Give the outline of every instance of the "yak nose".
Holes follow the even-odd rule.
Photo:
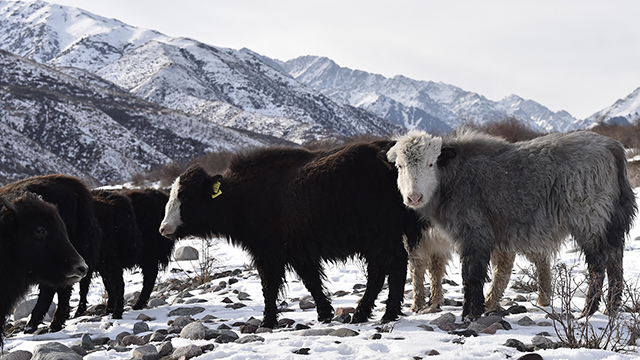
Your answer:
[[[85,263],[83,259],[82,262],[76,266],[75,271],[75,273],[71,276],[78,276],[81,278],[85,277],[87,275],[88,271],[88,267],[86,263]]]
[[[407,198],[409,205],[419,205],[421,202],[423,198],[423,195],[418,193],[413,193],[409,195],[408,194]]]

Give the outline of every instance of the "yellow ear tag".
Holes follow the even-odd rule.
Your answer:
[[[221,185],[219,181],[218,181],[213,184],[213,192],[211,196],[212,198],[213,199],[217,197],[222,194],[222,191],[220,189],[220,185]]]

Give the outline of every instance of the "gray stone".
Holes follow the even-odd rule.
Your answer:
[[[346,328],[341,328],[336,330],[335,330],[328,334],[329,336],[346,337],[350,337],[357,336],[360,334],[359,333],[353,330]]]
[[[536,324],[539,326],[552,326],[552,323],[548,321],[544,320],[542,321],[540,321]]]
[[[134,335],[127,335],[122,339],[121,343],[123,346],[136,345],[138,346],[145,345],[144,338],[143,340],[140,336]]]
[[[148,324],[144,322],[140,321],[142,322],[138,322],[133,325],[133,334],[136,335],[141,333],[146,332],[150,330]]]
[[[501,323],[499,322],[495,322],[497,323],[494,323],[489,326],[481,331],[479,332],[485,334],[489,334],[493,335],[494,334],[499,330],[505,330]]]
[[[95,346],[89,334],[87,333],[83,333],[81,339],[75,342],[74,345],[80,346],[82,348],[87,351],[94,350]]]
[[[261,320],[255,318],[251,318],[244,324],[247,325],[252,325],[258,327],[261,325]]]
[[[160,332],[156,331],[157,332],[152,333],[149,339],[149,342],[160,342],[165,340],[166,335]]]
[[[259,327],[255,332],[255,334],[266,333],[272,333],[273,331],[273,329],[264,327]]]
[[[156,360],[160,359],[160,356],[155,346],[153,345],[149,344],[147,345],[141,346],[133,350],[132,355],[134,359],[152,360]]]
[[[428,356],[436,356],[441,354],[437,351],[438,350],[433,349],[430,350],[430,351],[425,354]]]
[[[190,307],[181,307],[174,309],[169,312],[168,316],[190,316],[198,314],[205,311],[206,310],[202,307],[197,306],[194,306]]]
[[[518,360],[543,360],[543,357],[540,355],[536,353],[531,353],[522,356],[517,359]]]
[[[335,330],[328,328],[324,328],[326,329],[308,329],[300,331],[296,333],[295,334],[299,336],[325,336],[329,334]]]
[[[485,325],[475,321],[470,323],[467,329],[475,331],[477,333],[479,333],[488,327],[488,326]]]
[[[83,356],[87,355],[87,351],[80,346],[78,345],[73,345],[69,347],[75,352],[81,356]]]
[[[295,322],[295,320],[288,318],[283,318],[278,320],[278,327],[286,328],[287,327],[291,327]]]
[[[421,325],[416,326],[423,329],[427,331],[434,331],[434,328],[428,325],[424,324],[419,324]]]
[[[502,317],[497,315],[489,315],[491,316],[486,316],[478,318],[475,322],[487,326],[487,327],[493,324],[502,320]]]
[[[509,339],[502,345],[509,347],[515,348],[519,351],[523,352],[526,351],[526,347],[523,342],[520,341],[516,339]]]
[[[526,313],[527,311],[526,307],[522,305],[514,305],[507,309],[507,312],[510,314],[517,314]]]
[[[110,340],[110,338],[105,336],[96,336],[91,339],[94,346],[106,345]]]
[[[148,303],[147,302],[147,307],[152,308],[167,305],[167,302],[163,299],[157,298],[153,298],[155,299],[150,299]]]
[[[552,340],[546,337],[537,335],[533,337],[531,341],[534,346],[545,349],[548,348],[552,348],[554,343]]]
[[[145,321],[152,321],[156,319],[151,317],[143,313],[141,313],[137,316],[136,320]]]
[[[172,359],[175,360],[181,359],[184,355],[184,359],[187,360],[194,357],[198,356],[202,354],[202,351],[200,347],[192,344],[190,345],[184,346],[176,349],[171,356]]]
[[[138,298],[141,292],[137,291],[136,292],[124,294],[123,298],[126,303],[131,303],[135,302]]]
[[[180,333],[180,337],[192,340],[201,340],[205,339],[206,331],[206,327],[202,323],[198,322],[192,322],[184,327]]]
[[[517,324],[521,326],[532,326],[536,324],[535,321],[534,321],[527,316],[525,316],[523,317],[517,321]]]
[[[56,342],[52,342],[44,344],[37,345],[34,349],[32,360],[82,360],[82,356],[78,354],[70,348],[60,343]]]
[[[314,302],[313,303],[313,299],[311,296],[307,296],[300,300],[299,305],[300,309],[304,310],[311,309],[315,308],[316,306]]]
[[[431,321],[430,324],[432,324],[437,325],[439,328],[443,325],[450,324],[454,324],[456,319],[455,315],[449,312],[450,313],[446,313]]]
[[[17,350],[6,354],[5,354],[1,356],[0,357],[2,360],[30,360],[33,356],[31,352],[23,350]]]
[[[20,302],[16,307],[13,312],[14,319],[17,320],[28,317],[31,313],[38,299],[30,299]],[[50,321],[52,318],[56,309],[56,303],[52,302],[49,307],[45,316],[45,321]]]
[[[244,344],[254,342],[264,342],[265,340],[264,338],[256,335],[247,335],[235,340],[235,343]]]
[[[157,346],[156,347],[158,353],[160,357],[163,357],[171,354],[174,350],[171,341],[166,341]]]
[[[173,320],[173,321],[172,325],[177,328],[181,329],[189,324],[194,322],[196,320],[188,316],[180,316]]]
[[[174,253],[174,257],[176,261],[198,260],[199,259],[199,255],[198,251],[194,248],[189,246],[183,246],[178,248],[177,248]]]
[[[239,294],[238,292],[237,298],[240,300],[250,300],[250,295],[248,293],[244,292],[240,292]]]
[[[372,340],[378,340],[382,338],[382,335],[380,333],[376,333],[372,335],[367,339]]]

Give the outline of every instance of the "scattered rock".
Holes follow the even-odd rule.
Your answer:
[[[515,302],[527,302],[528,300],[522,295],[518,294],[514,299]]]
[[[105,345],[111,340],[107,337],[105,336],[98,336],[91,339],[94,346],[98,346]]]
[[[198,260],[199,259],[199,255],[198,251],[194,248],[189,246],[183,246],[178,248],[177,248],[174,253],[174,257],[176,261]]]
[[[312,297],[310,296],[306,296],[300,300],[299,305],[300,309],[304,310],[313,309],[317,306],[316,305],[314,302]]]
[[[531,353],[522,356],[517,359],[518,360],[543,360],[543,357],[540,355],[536,353]]]
[[[250,300],[250,295],[248,293],[244,292],[240,292],[239,294],[238,292],[237,298],[240,300]]]
[[[204,354],[204,352],[211,351],[215,349],[215,345],[210,343],[209,343],[201,346],[200,347]]]
[[[518,325],[523,326],[532,326],[536,324],[534,321],[527,316],[525,316],[518,320],[517,323]]]
[[[149,342],[160,342],[165,340],[166,335],[160,332],[156,331],[157,332],[152,333],[149,339]]]
[[[74,345],[70,346],[70,348],[79,355],[83,357],[86,355],[87,355],[87,351],[80,346],[78,345]]]
[[[527,311],[526,307],[522,305],[514,305],[507,309],[507,312],[510,314],[517,314],[526,313]]]
[[[342,323],[347,324],[351,322],[351,315],[347,313],[343,313],[339,315],[335,317],[334,317],[332,321],[338,322]]]
[[[526,346],[520,341],[516,339],[508,339],[503,345],[508,347],[515,348],[519,351],[523,352],[526,351]]]
[[[180,333],[180,337],[192,340],[201,340],[205,339],[206,331],[206,327],[202,323],[198,322],[192,322],[184,327]]]
[[[17,350],[11,352],[7,354],[4,354],[1,356],[2,360],[30,360],[33,356],[31,352],[22,350]]]
[[[494,323],[489,326],[481,331],[479,332],[485,334],[489,334],[493,335],[494,334],[499,330],[505,330],[500,322],[495,322],[497,323]]]
[[[153,308],[161,306],[167,305],[167,302],[163,299],[157,298],[155,298],[148,301],[147,305],[149,308]]]
[[[430,324],[433,324],[441,328],[446,325],[451,325],[455,323],[456,317],[455,315],[449,312],[450,313],[446,313],[431,321]]]
[[[202,307],[195,306],[191,307],[180,307],[173,310],[169,312],[168,317],[174,316],[190,316],[198,314],[205,311],[206,310]]]
[[[426,353],[427,356],[433,356],[440,355],[440,354],[437,350],[433,349]]]
[[[293,351],[294,354],[303,355],[309,355],[310,348],[303,348]]]
[[[359,333],[353,330],[346,328],[343,328],[335,330],[328,334],[329,336],[346,337],[350,337],[357,336],[360,334]]]
[[[533,345],[537,348],[544,349],[549,349],[554,348],[554,342],[550,339],[546,337],[537,335],[537,336],[533,337],[531,341]]]
[[[239,337],[235,332],[227,330],[224,330],[220,335],[215,338],[215,342],[217,343],[221,343],[221,344],[234,342],[239,339]]]
[[[454,306],[459,307],[463,306],[463,302],[457,300],[445,298],[443,302],[443,305],[448,306]]]
[[[323,329],[308,329],[300,331],[296,333],[295,334],[299,336],[325,336],[329,334],[335,330],[332,329],[327,328]]]
[[[129,332],[125,331],[120,333],[115,337],[115,339],[116,341],[121,344],[124,337],[131,335],[133,335]]]
[[[229,304],[233,303],[233,299],[232,301],[229,297],[225,297],[222,301],[221,299],[221,302]]]
[[[137,316],[136,320],[145,321],[152,321],[156,319],[151,317],[150,317],[143,313],[141,313]]]
[[[135,345],[140,346],[145,344],[144,340],[140,337],[136,335],[127,335],[122,339],[121,344],[124,346]]]
[[[140,346],[133,350],[132,355],[134,359],[152,360],[156,360],[161,359],[157,349],[154,345],[148,344],[149,345]]]
[[[434,328],[428,325],[424,324],[419,324],[421,325],[416,326],[423,329],[427,331],[434,331]]]
[[[87,351],[89,351],[95,349],[95,346],[89,334],[87,333],[83,333],[81,339],[77,341],[77,342],[73,344],[79,346],[82,348]]]
[[[235,343],[244,344],[254,342],[264,342],[265,340],[264,338],[256,335],[248,335],[235,340]]]
[[[38,345],[34,348],[32,360],[82,360],[82,356],[78,354],[70,348],[60,343],[56,342],[52,342]]]
[[[542,321],[540,321],[536,324],[539,326],[552,326],[552,323],[548,321],[544,320]]]
[[[489,326],[487,326],[476,321],[472,322],[471,322],[467,328],[468,330],[472,330],[476,332],[477,333],[479,333],[488,327]]]
[[[478,335],[476,331],[468,329],[464,330],[456,331],[450,331],[449,334],[460,336],[469,337],[474,336],[472,337],[477,337]]]
[[[28,317],[31,313],[37,301],[37,297],[36,299],[32,299],[23,301],[17,305],[13,312],[14,319],[17,320]],[[52,302],[49,307],[45,316],[45,320],[50,320],[53,316],[57,306],[55,302]]]
[[[303,330],[310,329],[310,326],[303,324],[298,323],[294,328],[294,330]]]
[[[342,297],[350,294],[351,293],[341,290],[334,292],[333,295],[335,297]]]
[[[174,350],[171,341],[166,341],[156,347],[158,353],[160,357],[163,357],[172,354]]]
[[[249,324],[245,324],[241,326],[240,327],[240,332],[244,334],[251,334],[255,333],[258,328],[258,326]]]
[[[226,305],[225,308],[230,308],[236,310],[241,308],[246,307],[246,304],[240,303],[234,303],[232,304]]]
[[[217,329],[220,330],[231,330],[231,327],[224,323],[223,323],[219,325]]]
[[[190,345],[184,346],[176,349],[171,356],[171,359],[176,360],[180,360],[183,356],[185,360],[198,356],[202,354],[202,351],[200,347],[192,344]]]
[[[500,320],[498,323],[502,326],[504,330],[512,330],[512,326],[511,325],[508,321],[504,320]]]
[[[287,318],[283,318],[279,320],[278,321],[278,327],[284,327],[284,328],[292,326],[295,322],[295,320]]]
[[[376,333],[372,335],[367,339],[372,340],[378,340],[382,338],[382,335],[380,333]]]
[[[366,285],[364,284],[362,284],[358,283],[353,286],[353,290],[362,290],[366,289]]]
[[[136,335],[145,332],[149,331],[150,329],[147,323],[146,323],[142,321],[140,322],[138,322],[133,325],[133,334]]]

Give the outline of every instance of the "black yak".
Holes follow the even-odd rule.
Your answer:
[[[416,209],[435,226],[437,230],[455,244],[461,256],[465,298],[462,316],[475,318],[484,312],[483,287],[491,254],[495,250],[510,252],[554,254],[570,234],[585,255],[589,273],[589,287],[582,316],[591,315],[598,309],[605,271],[609,278],[607,312],[614,313],[620,305],[623,286],[623,256],[625,239],[636,213],[635,195],[627,178],[625,152],[621,144],[613,139],[590,132],[558,133],[516,143],[508,143],[503,139],[470,131],[443,138],[435,137],[420,131],[412,131],[400,138],[388,153],[388,159],[396,164],[398,171],[397,183],[407,206]]]
[[[323,261],[336,262],[358,257],[367,263],[367,288],[352,319],[355,323],[367,321],[371,315],[374,304],[388,274],[389,295],[382,321],[392,321],[400,315],[407,268],[407,254],[403,245],[403,235],[412,247],[419,239],[422,225],[417,221],[417,215],[405,207],[395,185],[397,173],[383,156],[392,143],[386,139],[366,143],[355,143],[327,151],[312,151],[294,148],[274,147],[237,154],[224,175],[211,176],[198,166],[192,167],[175,179],[160,232],[169,238],[181,238],[191,235],[203,237],[222,236],[245,249],[250,255],[261,277],[265,306],[262,326],[275,328],[277,317],[276,299],[283,288],[286,269],[295,270],[316,302],[319,322],[331,322],[334,312],[322,282],[326,279],[323,267]]]
[[[88,266],[69,241],[65,226],[55,207],[31,193],[27,193],[18,197],[11,202],[0,196],[0,287],[2,291],[0,295],[0,348],[2,344],[2,335],[6,318],[11,312],[17,300],[26,294],[30,285],[38,283],[54,288],[61,286],[70,286],[87,274]],[[4,193],[7,197],[12,194]]]
[[[48,175],[29,178],[0,187],[0,195],[21,192],[32,192],[41,196],[44,201],[54,204],[57,208],[60,216],[65,224],[69,239],[72,244],[88,265],[90,270],[93,269],[98,256],[100,229],[97,221],[94,215],[92,198],[90,192],[80,179],[65,175]],[[25,328],[25,332],[34,332],[42,321],[53,299],[54,293],[58,293],[58,305],[53,319],[49,327],[51,331],[60,331],[69,315],[69,302],[72,290],[71,285],[56,288],[46,284],[40,284],[39,289],[38,301]]]

